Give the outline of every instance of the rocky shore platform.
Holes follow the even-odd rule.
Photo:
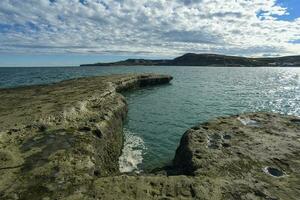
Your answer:
[[[146,74],[138,75],[131,75],[116,75],[101,77],[79,78],[48,85],[31,86],[0,90],[0,199],[40,199],[44,200],[61,199],[69,200],[74,199],[102,199],[106,200],[115,199],[228,199],[236,200],[240,199],[293,200],[299,199],[300,195],[300,118],[271,113],[251,113],[218,118],[191,128],[182,137],[172,165],[148,174],[133,175],[119,174],[118,159],[121,153],[123,142],[122,128],[127,112],[127,105],[125,99],[119,92],[142,87],[161,84],[168,84],[173,78],[165,75]]]

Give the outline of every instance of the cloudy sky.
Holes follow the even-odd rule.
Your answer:
[[[300,54],[300,5],[299,0],[182,0],[21,0],[0,0],[0,66],[41,65],[76,65],[81,63],[101,61],[112,61],[129,57],[164,58],[171,58],[188,52],[203,53],[215,53],[248,56],[271,56]]]

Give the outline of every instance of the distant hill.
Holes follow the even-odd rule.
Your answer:
[[[83,64],[79,66],[225,66],[236,67],[243,66],[248,67],[271,66],[300,66],[300,56],[273,57],[259,58],[251,58],[234,56],[230,56],[214,54],[200,54],[188,53],[174,59],[167,60],[159,60],[137,59],[129,59],[122,61],[106,63]]]

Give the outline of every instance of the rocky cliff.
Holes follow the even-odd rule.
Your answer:
[[[148,74],[144,75],[117,75],[105,77],[82,78],[45,86],[34,86],[12,89],[0,89],[0,199],[105,199],[199,199],[208,200],[212,199],[237,200],[263,199],[268,200],[282,199],[291,200],[300,199],[300,118],[270,113],[252,113],[214,119],[206,123],[193,127],[184,134],[182,138],[172,165],[149,174],[133,175],[119,174],[118,169],[118,160],[122,147],[122,124],[127,112],[126,100],[117,92],[129,89],[152,85],[168,83],[172,78],[168,76]]]
[[[172,77],[152,74],[142,75],[117,75],[105,77],[96,77],[75,79],[61,82],[57,84],[34,86],[0,90],[0,165],[0,199],[38,199],[60,197],[64,197],[76,192],[84,187],[86,191],[91,181],[98,177],[110,176],[118,174],[118,158],[121,152],[123,142],[122,125],[127,113],[127,105],[123,96],[117,92],[120,91],[152,85],[169,83]]]

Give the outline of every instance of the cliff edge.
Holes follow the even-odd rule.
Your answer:
[[[117,92],[146,86],[169,83],[172,77],[161,75],[149,74],[133,75],[116,75],[101,77],[82,78],[64,81],[56,84],[22,87],[11,89],[0,89],[0,96],[0,199],[39,199],[48,198],[53,199],[58,197],[63,198],[79,190],[86,191],[92,181],[97,177],[111,176],[119,173],[118,159],[121,153],[123,142],[122,128],[127,112],[127,106],[125,98]]]

